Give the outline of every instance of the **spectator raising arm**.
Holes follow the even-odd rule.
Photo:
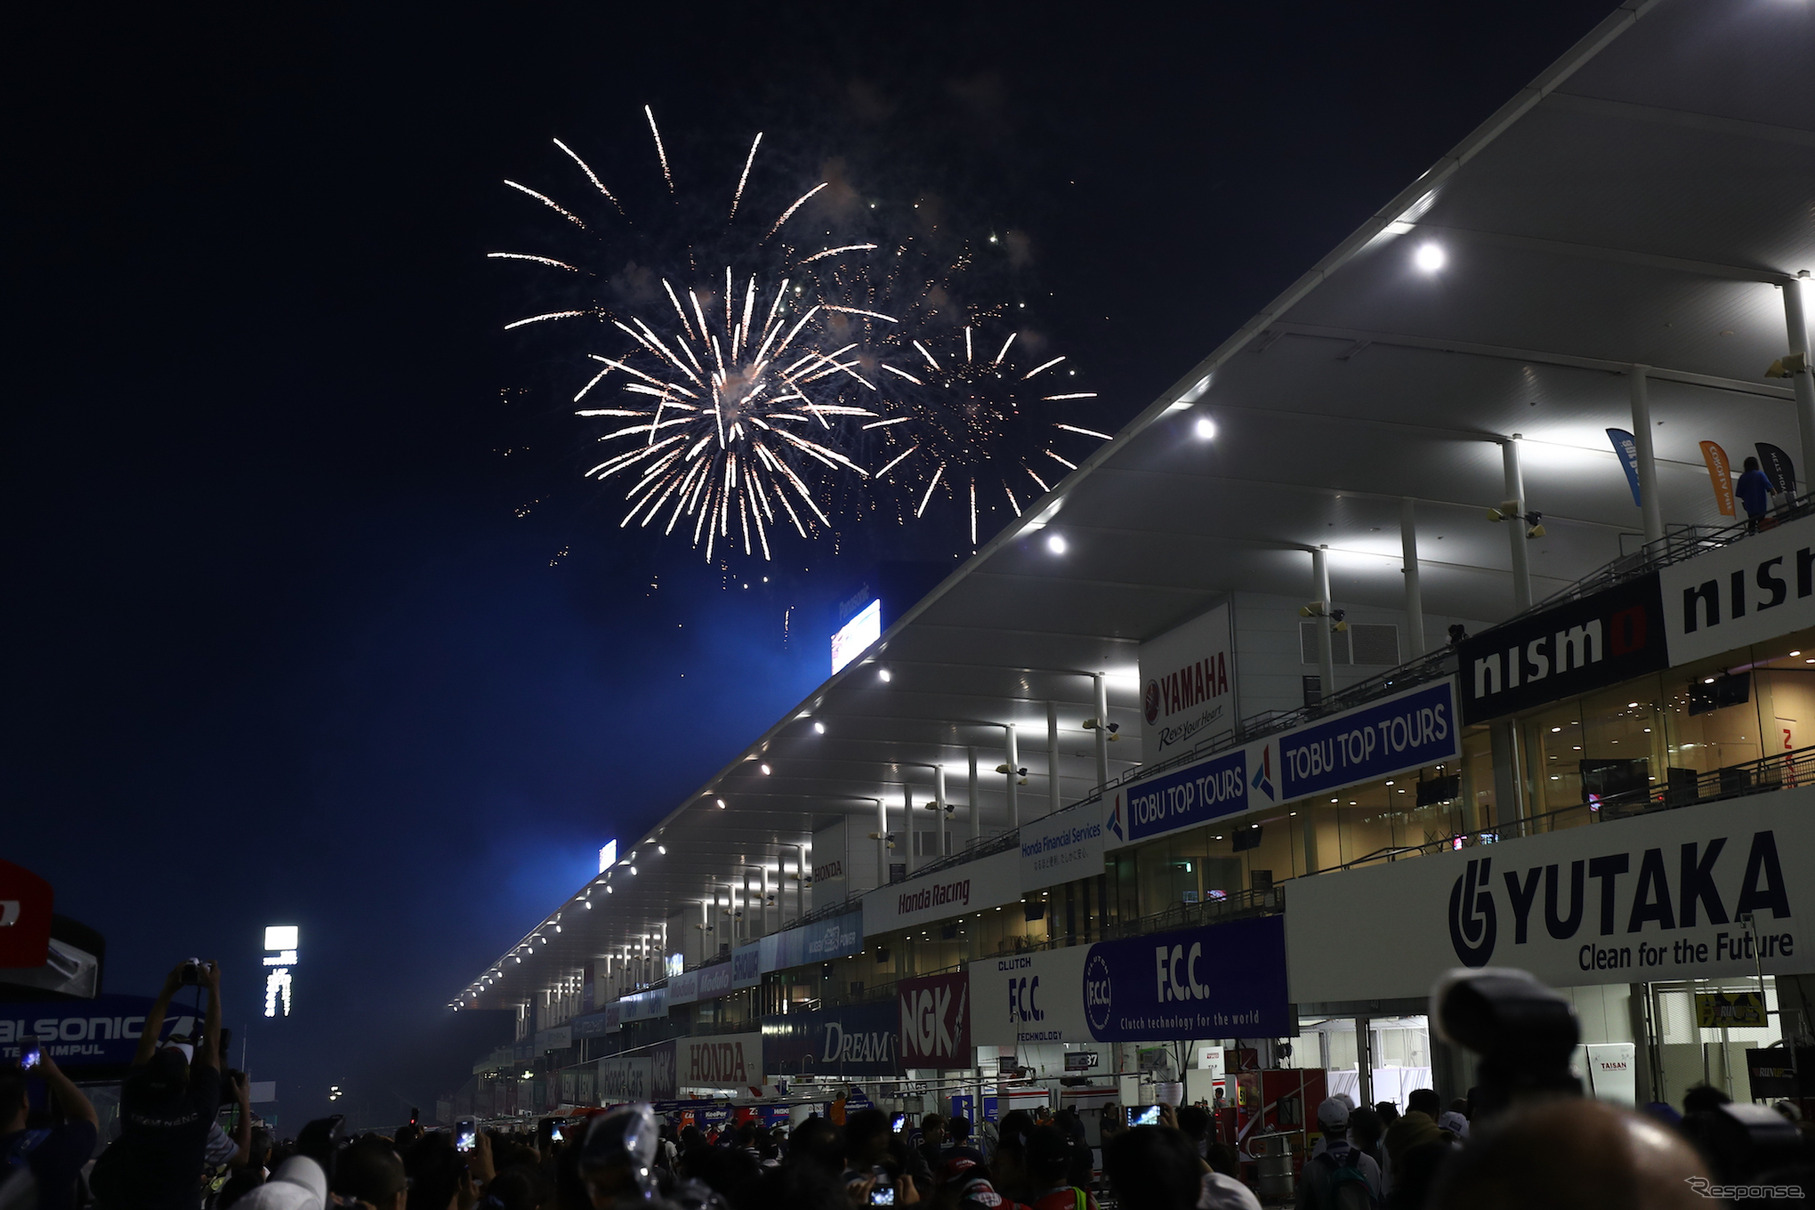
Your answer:
[[[141,1067],[147,1064],[156,1050],[170,1002],[182,985],[182,975],[187,963],[180,963],[166,975],[164,984],[147,1016],[132,1063],[132,1067]]]
[[[223,1064],[223,1058],[220,1054],[221,1012],[220,987],[220,969],[217,962],[209,961],[203,965],[203,980],[208,992],[208,1004],[202,1041],[195,1051],[194,1064],[220,1070]]]

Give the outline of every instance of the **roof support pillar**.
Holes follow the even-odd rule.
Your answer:
[[[953,848],[949,841],[949,804],[946,779],[946,766],[942,763],[935,766],[935,795],[934,804],[938,822],[939,847],[941,856],[949,856]]]
[[[1326,554],[1327,546],[1321,545],[1312,551],[1313,590],[1320,609],[1314,623],[1320,680],[1320,702],[1329,700],[1335,691],[1333,653],[1329,614],[1332,608],[1331,593]]]
[[[978,759],[976,749],[971,747],[968,751],[968,765],[967,802],[970,819],[970,839],[973,844],[981,839],[981,818],[979,800]]]
[[[1800,438],[1802,462],[1802,480],[1805,485],[1815,482],[1815,420],[1815,382],[1809,366],[1809,338],[1803,303],[1809,275],[1808,270],[1802,270],[1796,280],[1785,284],[1783,288],[1789,351],[1802,356],[1803,366],[1790,375]],[[1786,490],[1793,490],[1793,485],[1780,485]]]
[[[1060,810],[1062,797],[1059,770],[1058,708],[1056,703],[1049,701],[1047,705],[1048,777],[1048,794],[1049,814]]]
[[[1419,559],[1415,521],[1415,506],[1412,497],[1402,498],[1400,525],[1401,529],[1404,588],[1404,604],[1411,658],[1421,658],[1427,650],[1421,592]]]
[[[1095,730],[1096,784],[1099,789],[1106,786],[1109,779],[1107,747],[1109,739],[1107,708],[1107,678],[1103,672],[1092,674],[1096,724]]]
[[[888,885],[889,877],[887,839],[887,823],[886,802],[881,796],[875,800],[877,809],[877,850],[878,886]]]
[[[904,829],[906,849],[904,863],[906,871],[911,875],[919,866],[916,841],[916,831],[913,813],[913,797],[911,787],[904,781],[902,789],[904,806]]]
[[[1533,600],[1524,516],[1527,511],[1523,484],[1519,445],[1523,435],[1515,432],[1510,439],[1502,442],[1505,499],[1516,502],[1515,515],[1507,518],[1509,528],[1515,612],[1521,612],[1531,607]]]
[[[1659,541],[1663,536],[1661,501],[1658,493],[1654,444],[1654,426],[1651,416],[1648,389],[1648,367],[1634,364],[1628,371],[1631,417],[1644,535],[1647,544]]]
[[[765,863],[759,866],[760,880],[759,888],[761,897],[760,902],[761,908],[759,936],[767,935],[770,931],[769,924],[769,906],[770,896],[768,871],[765,858]]]
[[[1019,764],[1017,730],[1016,724],[1005,724],[1006,738],[1006,792],[1007,825],[1010,830],[1019,828],[1018,799],[1017,789]]]

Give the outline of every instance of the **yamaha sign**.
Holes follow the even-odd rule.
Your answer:
[[[1815,788],[1768,793],[1710,808],[1687,808],[1293,882],[1287,933],[1292,996],[1300,1003],[1419,996],[1449,967],[1519,967],[1556,986],[1804,973],[1815,969],[1815,940],[1801,925],[1815,906],[1815,835],[1808,826]],[[1350,927],[1355,903],[1398,903],[1393,947],[1353,947]]]

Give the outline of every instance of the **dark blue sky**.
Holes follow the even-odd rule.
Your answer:
[[[879,556],[952,554],[949,533],[802,552],[768,587],[728,590],[684,543],[628,536],[575,474],[583,446],[557,388],[571,371],[549,347],[499,332],[523,307],[522,283],[481,260],[534,226],[497,180],[548,171],[551,135],[606,147],[641,138],[640,105],[655,104],[676,158],[734,157],[754,130],[806,172],[838,156],[860,189],[938,197],[955,223],[1026,232],[1051,339],[1092,370],[1108,430],[1141,407],[1606,14],[1605,4],[1552,0],[1491,8],[1430,3],[1171,7],[886,5],[713,6],[292,4],[194,14],[126,8],[41,11],[15,29],[6,231],[13,317],[5,462],[9,710],[0,750],[0,853],[49,877],[60,908],[107,935],[109,990],[150,992],[170,964],[192,954],[223,959],[231,1023],[255,1020],[263,924],[303,926],[296,1016],[250,1030],[254,1074],[280,1081],[288,1126],[322,1111],[328,1082],[347,1084],[380,1117],[457,1085],[495,1022],[450,1019],[446,998],[594,869],[600,841],[640,831],[824,677],[830,604]]]

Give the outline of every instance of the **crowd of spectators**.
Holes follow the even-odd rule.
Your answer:
[[[1078,1113],[1012,1111],[978,1137],[965,1117],[928,1114],[908,1133],[879,1109],[848,1110],[842,1097],[828,1117],[808,1116],[790,1131],[749,1120],[710,1131],[664,1123],[646,1104],[542,1123],[535,1129],[419,1128],[346,1136],[341,1118],[321,1119],[281,1142],[252,1121],[244,1077],[222,1070],[217,969],[192,961],[170,972],[120,1093],[118,1132],[100,1153],[96,1109],[47,1054],[30,1067],[0,1066],[0,1210],[327,1210],[597,1210],[630,1205],[682,1210],[825,1210],[874,1205],[923,1205],[940,1210],[1098,1210],[1098,1202],[1137,1210],[1259,1210],[1262,1204],[1209,1107],[1160,1108],[1158,1125],[1129,1126],[1113,1104],[1101,1118],[1101,1171]],[[1635,1112],[1580,1098],[1554,1097],[1515,1105],[1479,1124],[1466,1098],[1447,1105],[1429,1088],[1411,1093],[1403,1112],[1391,1102],[1367,1108],[1337,1096],[1316,1107],[1318,1143],[1297,1172],[1295,1203],[1300,1210],[1469,1210],[1803,1204],[1815,1190],[1815,1147],[1794,1109],[1731,1105],[1717,1090],[1693,1089],[1681,1112],[1661,1104]],[[191,983],[211,992],[206,1022],[190,1042],[157,1044],[172,995]],[[42,1083],[41,1110],[31,1110],[33,1081]],[[221,1126],[223,1101],[238,1110]]]

